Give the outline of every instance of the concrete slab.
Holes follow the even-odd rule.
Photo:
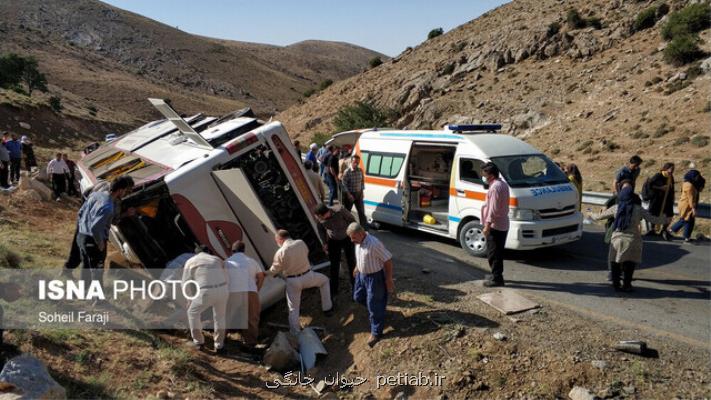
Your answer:
[[[540,307],[540,305],[531,301],[519,294],[516,290],[503,288],[495,292],[485,293],[476,297],[480,300],[506,315],[514,314],[526,311]]]

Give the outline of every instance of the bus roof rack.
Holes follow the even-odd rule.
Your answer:
[[[502,126],[501,124],[450,124],[445,126],[445,130],[459,133],[482,132],[496,132],[501,130]]]

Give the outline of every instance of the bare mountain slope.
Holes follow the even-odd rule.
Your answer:
[[[393,125],[402,128],[439,128],[449,122],[502,121],[507,133],[521,137],[561,161],[582,164],[587,191],[608,189],[614,172],[631,154],[638,153],[647,161],[645,175],[658,168],[666,160],[675,161],[685,167],[690,160],[705,168],[711,160],[708,153],[710,76],[699,69],[699,63],[676,68],[664,62],[660,34],[661,20],[653,28],[632,33],[632,23],[639,12],[661,2],[603,1],[515,0],[441,36],[425,42],[378,67],[341,82],[278,115],[292,134],[304,140],[316,133],[333,133],[333,118],[339,109],[358,100],[372,99],[379,107],[397,110],[399,117]],[[595,16],[602,20],[602,28],[571,29],[565,21],[567,12],[576,8],[584,18]],[[703,50],[710,51],[711,35],[708,30],[701,33]],[[671,1],[669,5],[673,11],[691,2]],[[549,25],[556,22],[560,23],[560,31],[548,33]]]
[[[145,119],[151,115],[144,99],[149,96],[168,96],[181,111],[227,111],[246,104],[253,106],[260,114],[272,114],[296,102],[306,90],[326,79],[339,80],[361,71],[370,58],[381,54],[343,43],[311,41],[283,47],[219,40],[197,36],[94,0],[4,0],[0,9],[0,52],[12,51],[36,56],[54,89],[80,108],[96,107],[100,111],[97,117],[131,124],[136,118]]]

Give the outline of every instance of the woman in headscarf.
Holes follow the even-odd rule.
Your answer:
[[[33,167],[37,167],[37,162],[34,153],[33,149],[33,145],[28,136],[22,136],[21,139],[22,147],[22,151],[24,155],[25,159],[25,165],[26,169],[30,174]]]
[[[635,267],[641,263],[643,242],[640,230],[640,224],[643,219],[653,224],[669,224],[669,218],[652,215],[642,207],[640,197],[634,193],[631,181],[624,180],[617,198],[617,204],[597,215],[592,218],[596,220],[614,218],[613,228],[608,255],[610,262],[612,284],[615,290],[628,292],[633,290],[631,284]],[[624,281],[620,287],[620,277]]]
[[[675,193],[673,172],[674,174],[674,163],[667,162],[663,166],[660,171],[651,177],[648,184],[651,190],[652,197],[649,200],[649,212],[653,215],[658,216],[673,217],[674,213],[674,193]],[[667,231],[668,226],[662,226],[659,232],[665,240],[670,240],[670,236]],[[656,225],[651,227],[650,234],[657,234],[658,232]]]
[[[682,191],[678,206],[680,219],[671,227],[670,232],[675,233],[684,227],[684,242],[687,243],[691,242],[691,235],[694,227],[697,208],[700,193],[703,189],[705,185],[705,180],[701,175],[698,170],[691,169],[683,177]]]
[[[578,210],[581,210],[583,190],[583,179],[578,167],[573,162],[569,164],[565,165],[565,172],[570,182],[574,185],[578,192]]]

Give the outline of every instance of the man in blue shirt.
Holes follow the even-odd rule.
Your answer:
[[[318,145],[315,143],[311,143],[309,150],[306,154],[305,159],[305,161],[310,161],[314,164],[318,163],[317,162],[317,159],[316,154],[318,150]]]
[[[86,281],[97,280],[103,283],[103,265],[106,253],[106,246],[110,227],[116,211],[116,203],[132,191],[134,184],[133,179],[128,176],[121,176],[112,182],[109,192],[99,191],[92,193],[79,210],[77,226],[77,244],[79,248],[83,267],[82,274],[82,279]]]
[[[10,160],[10,180],[14,183],[19,182],[20,176],[21,163],[22,155],[22,144],[18,139],[16,134],[12,132],[11,136],[11,140],[6,141],[5,146],[9,152]]]

